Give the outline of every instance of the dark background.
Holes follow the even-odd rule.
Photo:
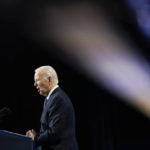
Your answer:
[[[43,101],[43,97],[40,97],[33,85],[34,83],[33,79],[34,71],[37,67],[44,65],[52,65],[56,70],[60,81],[59,85],[67,92],[71,99],[75,109],[76,115],[76,132],[80,150],[148,150],[150,147],[150,122],[148,118],[131,106],[120,100],[117,96],[113,95],[103,88],[103,87],[95,85],[82,71],[80,72],[75,69],[68,64],[61,60],[55,52],[58,52],[61,48],[51,42],[49,51],[44,47],[30,38],[30,33],[28,33],[26,27],[29,15],[28,11],[30,7],[37,4],[47,2],[45,1],[30,1],[4,0],[1,1],[0,16],[1,21],[0,26],[0,32],[1,30],[0,39],[1,42],[0,47],[0,91],[1,95],[0,100],[0,108],[9,107],[12,111],[11,115],[7,118],[4,118],[1,124],[1,129],[5,129],[11,131],[23,134],[28,130],[33,128],[38,130],[40,126],[40,116],[42,109]],[[150,48],[149,41],[140,31],[137,25],[135,17],[131,10],[128,7],[123,0],[104,0],[106,1],[93,2],[106,10],[112,20],[128,34],[141,50],[141,52],[148,61],[150,61],[150,56],[148,50]],[[73,1],[50,1],[53,3],[69,3]]]

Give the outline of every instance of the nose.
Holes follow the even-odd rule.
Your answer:
[[[37,83],[35,81],[34,86],[37,87]]]

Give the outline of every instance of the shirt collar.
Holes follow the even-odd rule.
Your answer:
[[[52,89],[51,89],[46,99],[48,100],[54,90],[58,87],[60,86],[58,85],[57,85]]]

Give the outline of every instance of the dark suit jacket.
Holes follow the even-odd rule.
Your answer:
[[[78,147],[75,135],[75,117],[74,110],[72,104],[70,100],[64,91],[59,87],[58,86],[52,93],[50,97],[47,102],[47,103],[43,109],[42,115],[41,118],[41,128],[40,133],[35,136],[35,140],[36,144],[41,145],[42,145],[43,149],[46,150],[78,150]]]

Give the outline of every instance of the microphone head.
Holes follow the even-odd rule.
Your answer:
[[[5,108],[0,109],[0,120],[10,115],[12,112],[8,107],[3,107]]]
[[[0,109],[0,129],[3,130],[7,130],[11,128],[12,127],[12,123],[13,123],[11,119],[12,119],[12,111],[7,107],[3,107],[5,108]]]

